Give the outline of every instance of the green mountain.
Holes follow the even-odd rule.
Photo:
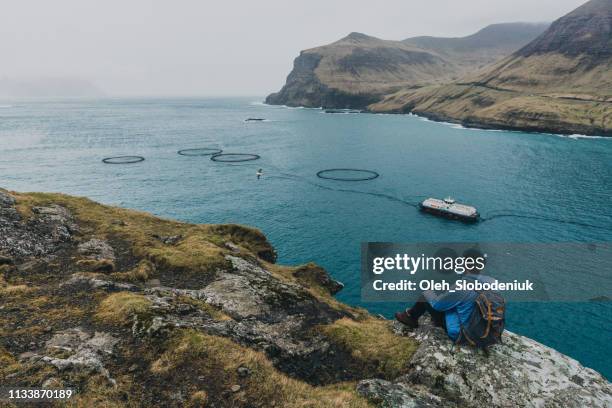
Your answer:
[[[476,68],[481,68],[495,61],[502,59],[527,44],[542,33],[549,27],[549,23],[503,23],[490,25],[470,36],[455,38],[445,38],[425,36],[406,39],[402,42],[432,51],[455,63],[464,75]]]
[[[294,106],[346,108],[361,108],[381,100],[384,96],[402,89],[433,84],[445,83],[500,59],[523,46],[546,29],[547,24],[508,23],[492,25],[468,37],[458,38],[417,37],[399,41],[384,40],[358,33],[353,33],[331,44],[302,51],[294,62],[294,67],[287,79],[286,85],[278,92],[267,96],[266,103]]]
[[[368,107],[374,112],[413,112],[433,119],[457,122],[469,126],[513,129],[572,134],[612,135],[612,0],[592,0],[556,21],[541,35],[527,45],[501,61],[476,73],[449,84],[424,87],[417,90],[405,88]]]

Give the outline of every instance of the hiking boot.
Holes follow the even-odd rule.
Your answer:
[[[419,325],[417,319],[416,319],[406,311],[402,311],[404,312],[396,312],[395,315],[396,320],[407,326],[412,329],[416,329]]]

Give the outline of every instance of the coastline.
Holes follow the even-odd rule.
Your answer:
[[[403,115],[414,116],[421,119],[435,123],[443,124],[462,129],[471,130],[469,129],[500,132],[503,131],[521,133],[529,133],[545,135],[549,135],[574,139],[612,139],[612,130],[608,133],[601,134],[593,132],[583,133],[577,133],[573,131],[560,129],[555,129],[545,126],[525,127],[511,126],[500,124],[491,124],[479,121],[468,121],[455,119],[448,116],[424,112],[407,111],[407,112],[390,110],[386,112],[372,111],[366,107],[360,112],[350,112],[354,114],[397,115]],[[323,107],[313,107],[270,104],[264,101],[259,102],[261,106],[285,108],[286,109],[299,109],[322,110],[327,109]]]
[[[574,130],[569,130],[544,126],[519,126],[505,125],[500,123],[494,124],[481,121],[469,120],[460,120],[444,115],[425,112],[416,112],[412,111],[407,113],[438,123],[446,123],[455,125],[459,125],[466,129],[474,129],[494,131],[505,131],[525,133],[545,134],[559,136],[570,137],[575,136],[583,138],[612,138],[612,130],[606,133],[583,131],[579,134]],[[395,112],[398,114],[406,114],[403,112]]]

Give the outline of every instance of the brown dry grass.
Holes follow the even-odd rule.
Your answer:
[[[108,324],[112,324],[123,325],[130,322],[132,315],[147,312],[150,308],[151,302],[143,296],[127,292],[120,292],[118,293],[112,294],[102,301],[95,316],[99,320]]]

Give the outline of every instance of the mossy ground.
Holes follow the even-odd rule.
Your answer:
[[[195,225],[161,219],[145,213],[101,205],[86,199],[57,194],[12,194],[17,200],[18,211],[26,218],[35,216],[32,206],[62,205],[73,214],[78,228],[71,244],[61,249],[51,261],[29,263],[27,267],[11,265],[0,265],[0,291],[2,310],[0,317],[0,382],[37,387],[50,378],[77,388],[78,395],[68,406],[183,406],[185,401],[193,406],[214,403],[218,406],[257,407],[365,407],[369,404],[355,393],[355,382],[313,385],[280,371],[262,352],[240,345],[228,338],[213,336],[195,330],[177,329],[167,337],[140,339],[132,336],[131,325],[134,316],[151,314],[151,302],[141,294],[61,286],[74,274],[139,285],[156,278],[162,285],[182,288],[200,288],[212,280],[219,268],[228,268],[227,254],[236,255],[254,260],[280,280],[302,286],[314,297],[347,317],[332,324],[312,329],[352,356],[355,380],[380,375],[388,377],[402,372],[402,366],[414,349],[414,344],[405,338],[394,336],[384,322],[370,317],[366,311],[340,303],[315,280],[296,276],[296,271],[313,266],[287,267],[273,264],[274,251],[259,230],[237,225]],[[105,331],[120,339],[115,354],[106,364],[117,384],[113,386],[102,375],[72,371],[60,372],[47,364],[18,359],[21,353],[44,349],[45,343],[58,331],[79,327],[89,332]],[[85,268],[75,246],[92,238],[99,238],[110,242],[116,253],[113,271]],[[196,308],[214,320],[222,321],[232,319],[215,305],[180,295],[176,301]],[[249,369],[249,376],[240,376],[237,371],[241,365]],[[159,237],[179,237],[176,242],[167,243]],[[227,248],[226,242],[233,242],[237,247]],[[240,385],[240,390],[232,391],[234,385]]]
[[[349,351],[358,365],[354,368],[377,378],[393,379],[404,373],[408,363],[416,349],[417,345],[412,339],[398,336],[391,331],[391,322],[367,316],[359,320],[354,320],[347,318],[340,319],[329,325],[319,326],[317,329],[328,337],[331,342]]]

